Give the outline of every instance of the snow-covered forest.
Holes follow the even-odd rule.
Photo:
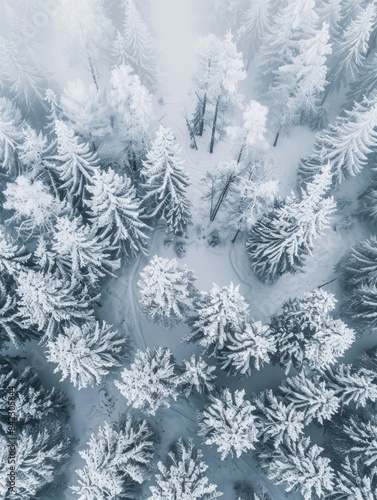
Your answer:
[[[0,0],[0,499],[155,500],[281,500],[286,499],[375,500],[377,492],[377,0]]]

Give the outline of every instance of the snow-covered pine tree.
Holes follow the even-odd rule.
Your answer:
[[[376,226],[377,220],[377,187],[376,183],[373,179],[371,184],[364,194],[359,197],[359,207],[360,215],[374,226]]]
[[[62,120],[63,113],[60,101],[60,95],[59,98],[53,89],[48,88],[45,93],[44,100],[46,104],[47,112],[46,120],[46,124],[45,128],[49,136],[55,135],[55,124],[57,120]]]
[[[38,131],[27,125],[23,130],[22,139],[22,143],[18,145],[18,158],[24,172],[31,172],[32,177],[35,179],[44,167],[42,164],[44,159],[50,151],[47,137],[42,132]]]
[[[217,22],[224,23],[228,26],[232,27],[238,24],[238,21],[242,11],[244,0],[214,0],[213,5],[214,14]]]
[[[17,272],[30,264],[30,255],[24,245],[19,241],[14,239],[7,231],[6,227],[0,224],[0,270],[1,274],[7,273],[10,275],[17,274]]]
[[[79,141],[73,130],[72,131],[64,121],[58,120],[55,123],[55,130],[57,138],[57,155],[52,158],[53,163],[52,166],[57,172],[61,183],[60,188],[69,195],[76,205],[83,202],[85,186],[93,183],[93,178],[95,171],[99,169],[99,160],[95,152],[92,151],[87,143]]]
[[[312,292],[305,292],[301,298],[289,299],[283,303],[281,314],[272,317],[270,323],[271,332],[275,339],[277,350],[275,358],[279,363],[286,367],[287,374],[292,366],[299,370],[306,364],[313,370],[322,371],[334,364],[337,358],[342,356],[355,340],[355,332],[340,320],[336,320],[330,315],[336,304],[335,296],[321,289],[317,289]]]
[[[245,390],[231,392],[226,388],[221,391],[217,396],[209,396],[211,403],[203,411],[198,413],[199,435],[204,436],[204,443],[211,446],[213,445],[217,447],[217,451],[221,454],[221,460],[224,460],[228,455],[239,457],[250,450],[254,449],[258,434],[259,422],[254,413],[255,407],[248,401],[244,399],[245,395]]]
[[[7,40],[0,36],[0,56],[2,63],[2,67],[0,73],[0,87],[3,87],[3,94],[8,95],[11,100],[15,99],[18,106],[22,108],[26,114],[41,108],[36,104],[43,105],[44,94],[47,82],[46,81],[43,69],[35,56],[32,52],[29,45],[24,43],[20,44],[14,40]]]
[[[96,435],[92,434],[89,440],[87,449],[79,452],[86,464],[83,468],[75,471],[79,478],[76,485],[70,488],[82,500],[121,498],[135,498],[135,494],[140,493],[138,486],[147,479],[154,453],[155,433],[145,420],[137,420],[130,416],[121,415],[118,422],[109,424],[105,422],[104,426],[100,427]]]
[[[271,334],[269,327],[262,324],[261,322],[251,319],[242,330],[231,331],[225,343],[224,347],[219,354],[219,359],[221,363],[221,368],[229,372],[229,373],[243,376],[251,374],[253,368],[259,370],[265,363],[269,363],[276,349],[275,343],[275,339]]]
[[[134,0],[124,0],[124,27],[122,39],[121,52],[115,53],[115,63],[121,62],[118,55],[125,55],[127,64],[131,66],[139,77],[142,83],[150,90],[154,90],[157,82],[157,69],[155,48],[155,44],[151,36],[147,25],[144,21],[136,5]]]
[[[129,369],[125,368],[121,374],[122,381],[115,381],[115,384],[131,406],[137,408],[150,415],[155,415],[157,410],[163,406],[169,408],[171,399],[176,400],[178,395],[177,390],[177,386],[179,382],[176,372],[173,355],[168,348],[157,347],[153,349],[147,348],[145,352],[138,350],[132,363]]]
[[[342,259],[338,265],[338,269],[342,272],[342,285],[347,292],[353,294],[365,283],[373,284],[377,284],[377,265],[376,261],[377,257],[377,237],[371,236],[370,238],[362,242],[356,246]]]
[[[293,0],[284,4],[278,10],[264,39],[261,49],[261,61],[260,68],[261,86],[262,94],[267,97],[268,95],[270,86],[273,86],[279,67],[286,63],[286,57],[298,51],[297,48],[299,42],[311,37],[314,33],[318,23],[318,15],[315,11],[315,0]]]
[[[39,332],[43,332],[47,339],[52,338],[57,332],[62,327],[68,323],[86,321],[93,317],[92,304],[98,297],[90,297],[86,288],[81,284],[79,285],[74,282],[68,283],[56,278],[54,275],[49,275],[32,270],[24,270],[17,274],[17,283],[16,292],[19,298],[18,306],[25,327],[35,327]]]
[[[310,36],[297,41],[297,54],[295,50],[290,56],[286,56],[284,61],[275,72],[273,81],[269,88],[266,98],[274,117],[273,122],[278,131],[274,142],[276,147],[280,132],[285,127],[302,123],[315,115],[320,104],[321,96],[325,90],[327,69],[326,60],[331,51],[329,31],[329,25],[325,22],[322,27]]]
[[[330,445],[334,451],[343,458],[349,457],[352,461],[357,461],[362,465],[367,467],[368,471],[376,471],[377,459],[377,428],[375,415],[363,413],[355,414],[350,413],[344,414],[344,411],[342,416],[332,421],[329,428]]]
[[[78,79],[73,81],[68,81],[61,97],[61,105],[63,115],[69,127],[71,128],[87,142],[92,142],[105,137],[112,132],[111,124],[110,113],[104,94],[98,91],[94,84],[86,85],[82,80]]]
[[[342,20],[342,9],[345,0],[322,0],[317,7],[318,16],[321,23],[325,22],[329,24],[329,28],[330,34],[332,40],[337,40],[340,36],[343,25]]]
[[[347,82],[355,79],[360,68],[363,64],[369,48],[369,42],[373,31],[376,27],[377,19],[377,5],[375,1],[371,1],[366,3],[360,10],[355,19],[351,20],[349,24],[344,31],[342,37],[334,45],[333,54],[333,58],[330,62],[330,68],[328,80],[331,84],[331,88],[339,88]]]
[[[90,220],[97,232],[105,236],[110,236],[113,245],[121,248],[123,254],[126,258],[134,256],[140,253],[146,253],[146,249],[148,236],[146,234],[149,228],[144,221],[144,210],[133,186],[129,178],[118,174],[110,168],[106,171],[96,171],[93,178],[93,184],[86,187],[90,195],[89,199],[85,200],[85,205],[89,208],[88,215]]]
[[[335,209],[335,203],[333,197],[327,195],[331,185],[331,178],[330,163],[314,177],[313,181],[302,190],[300,199],[288,198],[284,203],[279,202],[273,210],[262,217],[252,228],[247,243],[247,251],[254,271],[260,280],[269,283],[288,272],[294,274],[301,270],[304,265],[306,256],[311,254],[314,247],[314,240],[319,238],[329,223],[329,217]]]
[[[220,287],[214,284],[210,292],[206,292],[201,294],[196,301],[195,306],[195,313],[190,317],[188,322],[191,328],[191,333],[185,338],[185,342],[196,342],[207,352],[213,354],[224,348],[228,341],[230,334],[237,332],[242,332],[246,325],[247,318],[249,314],[249,308],[244,298],[239,292],[239,286],[235,286],[232,282],[228,287]]]
[[[75,0],[62,0],[60,15],[65,27],[67,37],[72,47],[72,53],[80,62],[87,61],[95,85],[98,90],[98,83],[99,75],[97,66],[109,51],[113,29],[112,22],[107,16],[105,4],[103,0],[81,0],[79,4],[76,4]]]
[[[368,326],[375,327],[377,324],[377,284],[370,282],[363,282],[357,290],[354,290],[352,294],[351,293],[344,304],[344,310],[349,318],[358,323],[363,323]]]
[[[220,75],[219,63],[221,55],[221,40],[211,33],[206,36],[200,36],[194,46],[196,56],[195,71],[193,79],[196,89],[196,93],[198,100],[195,114],[192,121],[194,129],[198,136],[202,136],[204,131],[204,127],[208,120],[208,109],[212,102],[219,93]]]
[[[357,75],[354,81],[350,83],[349,90],[347,96],[348,101],[352,103],[355,102],[361,102],[365,97],[369,97],[375,90],[375,84],[377,77],[377,54],[375,53],[365,60],[361,66]]]
[[[244,110],[243,117],[244,123],[242,127],[238,126],[234,127],[227,127],[226,131],[231,147],[234,158],[238,163],[243,162],[246,166],[256,160],[268,147],[266,138],[267,130],[267,121],[268,107],[261,105],[258,101],[251,100]]]
[[[51,193],[46,185],[40,180],[31,181],[27,176],[18,176],[15,181],[11,183],[7,183],[6,188],[3,193],[5,197],[5,201],[3,205],[4,209],[11,211],[11,216],[7,221],[8,224],[13,225],[17,228],[19,232],[29,235],[33,235],[48,231],[52,227],[54,220],[61,210],[63,206]]]
[[[274,450],[262,456],[267,474],[268,478],[276,484],[284,484],[286,493],[298,491],[302,494],[304,500],[311,500],[315,497],[320,498],[328,498],[328,494],[333,491],[334,483],[334,472],[330,464],[330,459],[322,456],[323,449],[315,444],[312,445],[309,438],[303,438],[297,441],[286,440],[283,444]]]
[[[181,158],[181,150],[175,139],[172,130],[161,125],[143,163],[142,175],[144,180],[144,187],[146,191],[144,201],[149,217],[165,218],[167,225],[167,231],[179,236],[182,236],[186,231],[191,217],[189,203],[186,196],[186,191],[189,184],[189,180],[183,169],[183,162]],[[177,206],[181,207],[177,212]]]
[[[113,127],[117,133],[120,141],[128,155],[128,162],[131,169],[135,172],[139,169],[141,160],[144,156],[149,142],[149,132],[151,125],[155,118],[153,111],[152,100],[152,96],[144,85],[142,85],[139,77],[133,73],[132,68],[127,65],[123,65],[112,70],[110,82],[111,88],[108,94],[108,99],[113,115],[114,122]]]
[[[24,123],[19,109],[14,106],[11,101],[4,97],[0,97],[0,165],[7,175],[14,176],[18,170],[18,162],[17,147],[22,141],[22,127]]]
[[[226,115],[232,107],[240,105],[243,98],[238,91],[238,83],[246,78],[246,74],[243,63],[242,54],[237,51],[237,47],[230,32],[225,35],[225,39],[221,42],[220,55],[218,62],[218,74],[219,78],[218,85],[218,92],[213,101],[214,107],[213,119],[211,129],[211,138],[208,152],[213,153],[217,134],[219,130],[223,128]]]
[[[181,437],[174,445],[173,449],[169,452],[168,459],[169,462],[167,466],[160,461],[157,465],[158,472],[156,475],[156,485],[150,487],[151,494],[147,500],[166,500],[172,498],[176,498],[182,500],[211,500],[222,496],[222,493],[217,491],[217,485],[210,483],[204,473],[208,469],[208,465],[203,461],[203,455],[201,450],[195,448],[192,439],[184,440]]]
[[[70,428],[56,413],[54,418],[46,419],[25,426],[17,432],[15,464],[14,462],[17,487],[16,494],[18,499],[25,500],[32,498],[37,498],[48,492],[55,497],[60,485],[65,483],[63,473],[73,452],[74,442]],[[0,461],[0,480],[1,488],[8,485],[9,464],[7,459]],[[0,449],[7,450],[9,443],[6,437],[0,434]],[[2,497],[11,498],[12,494]]]
[[[269,0],[247,0],[242,9],[242,14],[240,22],[240,26],[237,32],[237,37],[240,41],[240,47],[244,54],[245,60],[247,61],[246,66],[249,67],[250,62],[258,51],[263,39],[269,31],[271,23],[271,16],[272,2]]]
[[[0,432],[7,433],[8,427],[8,400],[7,396],[9,388],[13,388],[16,395],[15,404],[15,410],[17,417],[17,425],[21,428],[27,424],[32,424],[37,421],[54,419],[63,420],[67,418],[66,409],[69,403],[65,394],[55,388],[47,389],[43,386],[37,374],[30,365],[25,368],[20,368],[17,364],[17,360],[0,357],[0,364],[1,368],[0,375],[1,387],[0,392],[1,396],[0,409]]]
[[[71,383],[80,390],[89,386],[98,385],[114,367],[119,367],[126,356],[126,350],[128,343],[128,337],[123,335],[104,322],[101,324],[97,321],[89,321],[80,326],[74,325],[69,325],[54,339],[47,342],[47,360],[58,365],[54,372],[61,372],[62,376],[61,381],[69,378]]]
[[[92,227],[83,223],[81,219],[76,217],[63,216],[57,217],[57,220],[53,232],[52,249],[60,260],[64,263],[72,276],[79,281],[84,277],[91,285],[95,285],[99,278],[103,277],[107,274],[113,274],[120,266],[120,260],[114,258],[113,253],[114,248],[111,246],[109,236],[105,237],[96,235],[95,229]]]
[[[286,403],[278,399],[271,390],[265,390],[257,395],[253,400],[253,403],[256,407],[256,414],[260,419],[259,439],[263,441],[265,446],[270,447],[270,444],[275,449],[281,446],[285,441],[297,441],[302,438],[304,427],[304,413],[297,410],[293,403]]]
[[[194,284],[196,279],[192,271],[187,268],[187,266],[180,264],[174,259],[167,259],[162,257],[154,256],[147,267],[146,266],[140,274],[140,279],[138,282],[141,297],[140,301],[146,314],[163,326],[168,328],[180,321],[185,321],[188,313],[193,309],[194,300],[197,294],[197,292]]]
[[[330,163],[334,184],[338,184],[344,179],[359,173],[367,163],[370,155],[377,145],[377,92],[373,92],[370,96],[365,98],[361,103],[355,103],[351,111],[345,110],[343,114],[338,116],[334,124],[328,126],[328,128],[317,135],[314,145],[314,150],[301,160],[298,171],[299,175],[299,180],[302,185],[311,182],[325,164]]]
[[[291,403],[296,410],[304,413],[304,421],[307,426],[315,418],[321,425],[326,420],[330,420],[335,413],[339,410],[340,403],[340,399],[336,394],[336,390],[328,387],[325,381],[319,377],[306,375],[303,370],[296,376],[285,379],[279,387],[279,390],[283,397],[285,402],[289,404]]]
[[[200,394],[205,393],[210,393],[214,390],[215,386],[216,375],[212,372],[216,371],[216,367],[208,364],[203,360],[201,356],[197,359],[193,353],[190,360],[183,360],[183,365],[181,369],[182,372],[179,376],[179,386],[187,398],[194,390]]]
[[[342,405],[346,405],[353,403],[358,407],[365,407],[368,403],[373,403],[377,401],[377,372],[363,368],[358,368],[353,365],[341,364],[334,367],[329,368],[324,374],[328,387],[335,391],[336,395],[340,398]]]
[[[340,465],[340,471],[337,472],[333,492],[329,494],[329,499],[334,500],[345,500],[349,499],[366,500],[374,500],[377,496],[377,474],[375,470],[370,471],[359,461],[355,460],[351,461],[347,456]]]

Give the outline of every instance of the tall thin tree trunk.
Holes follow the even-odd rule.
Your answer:
[[[210,216],[210,221],[213,222],[225,198],[229,188],[232,183],[235,179],[235,175],[231,174],[228,179],[226,183],[212,212]]]
[[[273,147],[277,147],[276,146],[278,142],[279,137],[281,132],[282,127],[281,125],[276,135],[273,145]]]
[[[99,91],[99,87],[96,74],[95,71],[94,65],[90,54],[89,50],[87,50],[87,55],[90,69],[94,83],[96,87],[97,91]]]
[[[203,135],[204,127],[204,119],[206,111],[207,101],[207,95],[205,92],[202,105],[201,119],[200,124],[199,131],[198,135],[201,136]]]
[[[232,240],[231,239],[232,244],[234,244],[240,232],[240,228],[238,228],[236,233]]]
[[[212,130],[211,140],[210,145],[210,153],[212,154],[214,149],[215,137],[216,130],[218,117],[219,105],[220,100],[220,96],[218,96],[216,103],[216,105],[213,123]]]

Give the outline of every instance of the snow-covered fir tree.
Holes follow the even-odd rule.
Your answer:
[[[4,97],[0,97],[0,155],[1,169],[5,171],[8,175],[14,175],[18,170],[18,162],[17,147],[22,141],[22,132],[23,120],[19,109],[15,107],[11,101]]]
[[[91,307],[96,297],[91,298],[88,294],[87,290],[82,284],[78,285],[74,282],[68,283],[56,278],[54,275],[49,275],[33,270],[23,270],[18,274],[16,291],[19,298],[18,307],[23,319],[23,323],[25,327],[34,327],[39,331],[44,333],[47,338],[51,338],[64,324],[91,319],[93,314]]]
[[[155,43],[150,34],[148,27],[143,18],[134,0],[124,0],[124,25],[123,32],[121,37],[117,36],[116,43],[113,45],[115,66],[121,64],[125,63],[130,65],[138,76],[143,84],[150,90],[154,90],[157,82],[157,69],[155,47]]]
[[[365,282],[353,293],[348,297],[345,303],[345,308],[347,316],[354,321],[357,322],[363,323],[369,326],[375,327],[377,323],[377,285],[371,282]]]
[[[269,31],[271,23],[271,11],[273,2],[269,0],[248,0],[243,4],[242,14],[240,22],[240,26],[237,32],[237,37],[240,41],[240,47],[244,54],[245,59],[247,62],[247,68],[254,55],[258,52],[263,39]]]
[[[128,163],[131,169],[136,172],[140,166],[140,161],[145,155],[149,142],[149,138],[150,128],[155,118],[152,105],[152,97],[148,90],[141,82],[139,77],[133,73],[132,68],[128,65],[122,65],[112,70],[110,81],[111,87],[108,93],[108,101],[113,114],[113,127],[118,135],[119,139],[127,153]]]
[[[217,450],[221,455],[221,460],[224,460],[228,455],[239,457],[250,450],[254,449],[257,439],[259,422],[254,413],[255,407],[247,400],[245,400],[245,390],[232,392],[226,388],[217,395],[209,397],[211,403],[202,411],[198,413],[199,435],[204,436],[204,443],[211,446],[216,446]]]
[[[130,416],[121,415],[118,422],[110,423],[105,422],[96,435],[92,434],[89,440],[87,449],[79,452],[86,463],[82,469],[75,470],[78,476],[77,485],[70,488],[82,500],[121,498],[133,498],[140,493],[138,486],[146,480],[149,474],[154,453],[155,433],[148,423],[144,420],[138,420]]]
[[[343,21],[343,16],[344,0],[322,0],[318,6],[317,4],[317,10],[321,23],[326,22],[329,24],[331,39],[336,40],[340,37],[341,33],[341,28],[344,26]]]
[[[195,448],[192,439],[184,440],[181,437],[174,445],[173,450],[169,452],[168,458],[169,462],[168,465],[164,465],[161,461],[157,463],[156,485],[150,487],[151,493],[147,500],[164,500],[172,498],[176,498],[182,500],[211,500],[222,496],[222,493],[217,491],[217,485],[210,483],[205,473],[209,466],[203,461],[203,455],[201,450]]]
[[[177,400],[177,386],[179,382],[173,356],[168,348],[157,347],[153,349],[147,348],[146,351],[137,350],[134,360],[129,369],[125,368],[121,374],[121,381],[115,381],[115,384],[131,406],[137,408],[150,415],[155,415],[157,410],[161,407],[169,408],[171,399]]]
[[[149,217],[164,218],[167,224],[167,231],[180,236],[186,233],[187,227],[190,221],[190,209],[186,194],[187,189],[189,182],[188,178],[183,169],[183,162],[181,158],[181,150],[178,144],[176,144],[173,132],[168,128],[161,125],[156,134],[156,137],[147,153],[143,166],[142,174],[144,181],[145,194],[144,201]],[[180,205],[181,209],[177,210]]]
[[[374,236],[371,237],[355,246],[340,262],[338,268],[342,274],[342,284],[345,290],[349,293],[354,293],[365,283],[373,284],[377,283],[377,266],[376,262],[377,254],[377,238]]]
[[[334,390],[336,394],[340,399],[342,404],[347,405],[353,403],[358,407],[364,407],[369,403],[374,403],[377,399],[377,372],[362,368],[358,368],[352,365],[341,364],[331,368],[324,374],[329,387]]]
[[[72,54],[89,69],[96,88],[100,85],[98,82],[99,78],[98,65],[103,57],[109,52],[113,29],[112,23],[107,16],[105,2],[102,0],[82,0],[78,6],[74,0],[62,0],[61,6],[60,16],[64,24],[65,29],[65,33],[71,45]]]
[[[61,380],[69,378],[71,383],[79,389],[98,384],[103,380],[114,367],[119,367],[126,356],[126,350],[129,339],[104,322],[101,324],[97,321],[89,321],[80,326],[76,325],[67,326],[55,339],[49,341],[47,345],[47,360],[58,365],[54,371],[62,374]]]
[[[295,409],[304,413],[304,420],[305,424],[309,424],[315,418],[321,425],[326,420],[330,420],[335,413],[339,410],[340,404],[340,399],[337,395],[334,389],[327,387],[326,382],[319,377],[315,376],[307,376],[303,370],[296,376],[285,379],[283,383],[279,386],[279,390],[284,397],[284,401],[292,404]]]
[[[265,215],[255,224],[250,233],[247,243],[247,251],[254,271],[260,280],[269,283],[288,272],[294,274],[302,269],[307,255],[312,253],[314,246],[314,241],[319,238],[328,226],[330,215],[335,211],[335,203],[333,197],[327,195],[331,185],[330,163],[314,177],[312,182],[302,190],[300,198],[287,198],[284,203],[280,201],[273,210]]]
[[[264,457],[264,464],[268,478],[277,484],[283,484],[287,493],[299,491],[305,500],[311,500],[314,498],[327,498],[327,495],[333,491],[334,483],[334,472],[330,464],[330,459],[325,457],[321,456],[323,449],[315,444],[311,444],[309,438],[302,438],[297,441],[286,440],[282,445],[275,449],[270,453],[266,453]]]
[[[3,193],[5,197],[4,208],[10,211],[11,217],[7,220],[8,224],[14,225],[20,232],[34,235],[51,229],[54,219],[62,210],[63,206],[53,195],[45,184],[40,180],[31,181],[27,176],[18,176],[14,182],[7,184]]]
[[[37,177],[38,171],[43,171],[43,163],[50,150],[47,137],[40,131],[35,130],[35,129],[28,125],[23,128],[22,143],[18,145],[18,158],[23,171],[32,173],[33,178]]]
[[[341,464],[340,469],[337,473],[335,479],[335,484],[332,493],[328,496],[332,500],[345,500],[349,499],[366,500],[374,500],[377,495],[377,475],[375,470],[371,471],[367,470],[360,461],[355,460],[351,461],[347,456]]]
[[[114,258],[109,236],[97,236],[94,229],[88,225],[86,225],[77,217],[62,216],[57,218],[56,224],[53,233],[52,249],[56,254],[64,263],[72,275],[79,279],[81,275],[88,279],[89,283],[95,284],[98,279],[108,274],[113,274],[120,266],[120,260]]]
[[[311,182],[327,163],[331,163],[332,180],[334,184],[338,184],[344,179],[355,175],[360,172],[367,163],[369,158],[377,143],[376,125],[377,121],[377,93],[373,93],[359,103],[355,102],[352,110],[345,110],[342,115],[338,116],[334,123],[317,135],[312,153],[301,159],[299,166],[299,179],[302,184]]]
[[[194,284],[196,279],[192,271],[187,268],[187,266],[180,264],[174,259],[167,259],[162,257],[154,256],[148,265],[143,270],[140,274],[140,279],[138,282],[141,297],[140,301],[146,314],[163,326],[170,327],[180,321],[184,321],[190,311],[192,311],[194,302],[197,292]]]
[[[353,82],[349,86],[349,90],[347,94],[347,98],[349,102],[361,102],[365,96],[368,97],[374,92],[375,88],[375,83],[377,76],[377,54],[375,53],[364,61],[358,72],[357,76]]]
[[[125,257],[131,257],[146,252],[148,227],[144,220],[144,209],[129,178],[118,174],[110,168],[106,171],[96,171],[93,178],[93,184],[87,186],[90,198],[85,201],[85,205],[90,209],[88,215],[94,227],[98,232],[106,237],[110,235],[112,245],[120,247]]]
[[[211,354],[223,349],[229,338],[230,334],[237,332],[242,332],[246,325],[246,321],[249,313],[248,305],[243,297],[239,292],[239,286],[235,286],[232,282],[228,287],[220,287],[215,284],[210,292],[202,292],[196,301],[195,306],[195,312],[189,319],[189,324],[191,328],[191,332],[185,339],[186,342],[197,342],[203,349]]]
[[[253,368],[259,370],[265,363],[269,363],[276,349],[275,343],[275,339],[271,334],[269,327],[264,325],[260,322],[251,319],[242,330],[231,331],[229,334],[223,349],[219,354],[221,362],[221,367],[230,373],[243,376],[251,374]]]
[[[71,128],[87,142],[95,141],[105,137],[112,132],[111,126],[110,111],[106,102],[104,94],[98,91],[94,84],[86,85],[82,80],[78,79],[72,81],[68,81],[61,97],[61,105],[63,115],[69,127]]]
[[[6,227],[0,224],[0,273],[7,273],[10,275],[16,274],[21,269],[30,265],[30,254],[25,247],[20,241],[13,238],[8,232]]]
[[[334,364],[338,358],[342,356],[355,340],[355,332],[340,320],[335,320],[330,314],[335,308],[337,302],[334,295],[321,289],[310,292],[305,292],[301,298],[290,299],[283,303],[281,314],[273,316],[270,323],[271,332],[275,339],[277,350],[275,359],[286,368],[287,373],[292,366],[297,369],[301,369],[304,365],[308,365],[310,369],[321,371]]]
[[[215,386],[216,375],[213,373],[217,367],[207,364],[200,355],[197,360],[194,353],[189,360],[183,360],[182,372],[179,376],[179,384],[184,394],[188,397],[194,390],[200,394],[205,393],[209,394],[214,390]]]
[[[94,174],[99,168],[99,160],[95,152],[93,152],[87,143],[81,142],[72,129],[71,130],[64,121],[58,120],[55,123],[55,130],[57,138],[57,155],[52,158],[53,162],[53,167],[56,171],[60,180],[60,188],[72,199],[75,204],[82,203],[85,185],[92,184]]]
[[[304,427],[304,412],[297,410],[293,403],[287,403],[278,399],[272,390],[265,390],[257,395],[253,400],[253,403],[256,407],[256,413],[260,420],[260,428],[259,439],[263,441],[264,445],[269,447],[271,445],[275,448],[279,448],[283,443],[289,440],[293,441],[297,441],[302,438]]]

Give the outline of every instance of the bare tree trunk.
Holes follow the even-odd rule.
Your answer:
[[[196,141],[195,136],[195,132],[192,127],[187,115],[187,111],[185,109],[185,116],[186,124],[189,130],[190,137],[193,142],[195,149],[198,150],[197,142]]]
[[[198,135],[201,136],[203,135],[204,127],[204,119],[206,111],[207,101],[207,95],[205,92],[202,105],[201,119],[200,124],[199,131]]]
[[[90,69],[94,83],[96,87],[97,91],[99,91],[99,88],[94,66],[89,50],[87,48],[87,55]]]
[[[220,96],[218,96],[216,103],[216,105],[213,123],[212,130],[211,140],[210,145],[210,153],[212,154],[214,149],[215,137],[216,130],[218,117],[219,105],[220,100]]]
[[[237,229],[237,231],[235,235],[231,241],[233,245],[234,244],[240,232],[240,229]]]
[[[225,198],[230,186],[234,181],[236,177],[233,173],[228,177],[228,179],[221,193],[220,194],[219,198],[210,216],[210,221],[213,222]]]
[[[273,145],[273,147],[276,147],[281,131],[282,126],[281,125],[276,135]]]

